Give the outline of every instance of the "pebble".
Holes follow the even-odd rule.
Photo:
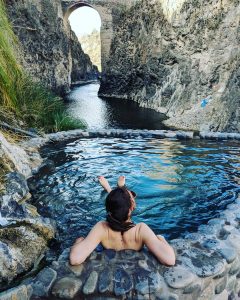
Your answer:
[[[226,289],[224,290],[220,293],[221,294],[215,295],[214,300],[225,300],[230,299],[228,297],[228,293]]]
[[[15,288],[10,289],[5,292],[0,293],[0,300],[29,300],[31,297],[32,293],[32,289],[30,285],[22,285]]]
[[[222,256],[226,259],[227,263],[231,263],[236,259],[237,255],[237,253],[235,249],[233,248],[228,247],[224,248],[221,248],[217,250]]]
[[[138,263],[139,267],[140,267],[145,270],[147,271],[151,271],[151,269],[148,264],[146,260],[139,260]]]
[[[148,280],[149,282],[149,276],[150,272],[143,268],[137,268],[134,275],[135,283],[135,288],[139,293],[144,294],[148,294],[149,292],[149,285]]]
[[[149,291],[150,293],[154,293],[158,291],[163,291],[166,286],[166,285],[162,276],[157,272],[153,272],[149,274]]]
[[[232,265],[229,271],[230,276],[231,275],[234,275],[238,273],[240,269],[240,262],[238,258]]]
[[[121,253],[121,258],[124,259],[135,259],[136,257],[136,251],[132,250],[127,250],[119,252]]]
[[[46,140],[59,141],[63,141],[68,140],[74,138],[80,138],[85,137],[83,138],[102,137],[108,137],[129,138],[135,138],[139,136],[146,138],[150,137],[159,138],[166,138],[189,139],[193,139],[194,133],[190,131],[189,132],[183,131],[160,130],[123,130],[119,129],[117,130],[110,129],[112,130],[100,130],[92,131],[74,130],[63,132],[48,134]]]
[[[233,211],[239,210],[239,205],[235,203],[232,203],[230,204],[226,207],[230,210],[234,210]]]
[[[236,276],[229,276],[228,279],[226,289],[229,291],[233,291],[234,289],[234,287],[236,283]]]
[[[107,260],[110,260],[114,259],[116,255],[116,251],[115,251],[111,249],[108,249],[104,251],[105,257]]]
[[[68,261],[69,256],[70,252],[70,248],[66,248],[61,254],[58,259],[58,262],[63,262]]]
[[[210,225],[224,225],[225,224],[225,220],[223,219],[218,218],[214,218],[208,221],[209,226]]]
[[[171,245],[176,249],[180,249],[184,250],[186,249],[190,249],[192,246],[189,240],[189,238],[185,239],[182,239],[178,238],[180,239],[175,239],[171,241]],[[196,240],[199,240],[199,236],[196,232],[197,236],[197,239]],[[192,239],[194,240],[196,239]]]
[[[86,295],[92,294],[95,291],[98,279],[98,273],[96,271],[92,271],[89,276],[87,280],[84,285],[83,289],[83,293]]]
[[[183,293],[184,294],[193,294],[194,298],[194,299],[198,299],[197,298],[201,291],[201,285],[197,283],[193,283],[193,284],[188,286],[184,288]]]
[[[48,296],[48,293],[52,285],[56,279],[57,277],[57,273],[56,271],[52,269],[47,267],[40,271],[34,281],[32,286],[33,288],[33,295],[39,297]]]
[[[80,279],[76,279],[71,277],[64,277],[56,282],[53,287],[52,292],[53,296],[63,299],[73,299],[77,294],[79,292],[82,285],[82,281]]]
[[[214,299],[214,285],[213,281],[210,281],[208,285],[206,287],[202,292],[199,297],[198,300],[207,300]]]
[[[133,283],[130,276],[127,272],[122,269],[117,268],[114,274],[114,292],[116,296],[124,295],[130,291],[133,287]]]
[[[236,133],[232,133],[216,132],[200,132],[200,134],[199,134],[201,138],[206,139],[222,140],[225,139],[233,139],[240,140],[240,134]]]
[[[208,249],[218,249],[216,248],[220,247],[220,241],[216,239],[209,239],[205,241],[204,241],[202,245],[204,245],[202,246]]]
[[[232,247],[233,247],[239,251],[240,251],[240,235],[237,235],[232,233],[228,236],[227,241]]]
[[[111,292],[112,292],[112,285],[111,270],[109,268],[105,268],[99,275],[98,289],[100,293]]]
[[[227,277],[224,277],[224,278],[219,281],[219,282],[215,287],[215,294],[219,294],[222,293],[226,286],[227,282]]]

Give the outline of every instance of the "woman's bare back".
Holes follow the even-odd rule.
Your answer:
[[[166,242],[164,238],[156,236],[152,230],[144,223],[140,223],[135,226],[127,231],[125,231],[122,237],[121,232],[112,231],[106,221],[101,221],[96,224],[85,239],[80,239],[75,243],[71,249],[70,256],[70,262],[72,265],[76,265],[80,264],[86,260],[86,259],[97,246],[100,242],[107,249],[113,249],[117,251],[122,250],[128,249],[137,250],[137,251],[141,249],[143,245],[146,245],[149,250],[158,258],[161,263],[169,265],[175,265],[175,255],[173,250],[171,246]]]
[[[138,224],[122,234],[121,232],[113,231],[109,226],[107,222],[103,221],[102,223],[105,233],[101,242],[102,246],[106,249],[113,249],[117,251],[122,250],[129,249],[139,251],[143,246],[143,242],[140,233],[141,224]]]

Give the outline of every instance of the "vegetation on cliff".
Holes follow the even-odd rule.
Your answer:
[[[79,128],[83,127],[82,123],[69,117],[65,111],[64,105],[61,98],[57,97],[50,91],[45,88],[41,83],[33,81],[24,71],[18,62],[17,55],[18,55],[17,51],[18,41],[12,30],[11,25],[7,17],[5,7],[4,1],[0,0],[0,121],[7,122],[16,125],[20,125],[26,128],[33,127],[49,132]]]

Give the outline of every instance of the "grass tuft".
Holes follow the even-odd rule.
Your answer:
[[[16,58],[16,50],[18,43],[17,39],[12,30],[11,25],[7,17],[4,1],[0,0],[0,120],[9,123],[14,126],[17,124],[27,128],[31,127],[50,132],[80,128],[85,128],[84,122],[71,118],[65,111],[63,100],[55,95],[40,83],[36,82],[27,75],[19,64]]]
[[[65,131],[66,130],[72,130],[78,128],[86,128],[86,124],[82,121],[77,119],[74,119],[68,115],[65,111],[64,111],[54,114],[55,126],[54,131],[56,132],[61,130]]]

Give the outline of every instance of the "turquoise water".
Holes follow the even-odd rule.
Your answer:
[[[198,226],[205,223],[210,219],[218,216],[220,212],[226,208],[227,204],[234,202],[240,189],[240,164],[239,143],[231,143],[194,140],[189,141],[147,139],[94,138],[77,140],[66,144],[51,145],[42,150],[44,156],[53,160],[57,170],[40,175],[31,181],[34,186],[34,201],[41,213],[56,220],[59,232],[60,244],[62,248],[70,245],[76,237],[85,236],[96,222],[105,218],[104,200],[106,195],[98,183],[97,176],[104,175],[109,181],[112,187],[116,186],[116,182],[119,175],[125,175],[127,179],[127,186],[137,193],[137,208],[134,212],[133,217],[134,222],[145,222],[153,229],[156,234],[162,234],[169,239],[180,237],[189,232],[197,231]]]

